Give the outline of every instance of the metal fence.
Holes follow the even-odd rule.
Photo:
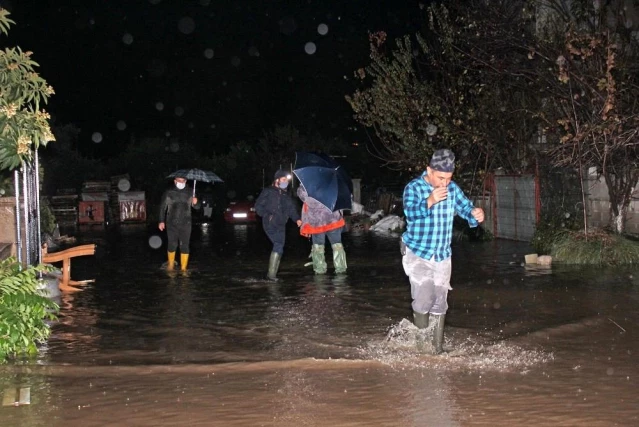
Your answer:
[[[40,218],[39,179],[39,158],[36,150],[33,162],[29,163],[23,162],[21,168],[14,170],[15,199],[16,203],[16,231],[17,253],[18,261],[24,265],[34,265],[40,263],[42,258]]]

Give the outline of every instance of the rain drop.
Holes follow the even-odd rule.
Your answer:
[[[305,44],[304,48],[305,52],[309,55],[313,55],[316,51],[316,47],[315,43],[311,42],[309,42]]]
[[[202,6],[209,6],[210,2],[210,0],[199,0],[199,4]]]
[[[241,61],[239,57],[235,56],[231,59],[231,63],[234,67],[238,67],[241,63]]]
[[[192,33],[195,29],[195,24],[194,20],[190,17],[182,17],[178,22],[178,28],[180,32],[187,35]]]
[[[155,107],[158,111],[162,111],[164,108],[164,104],[161,102],[156,102]]]
[[[125,130],[127,126],[125,121],[121,120],[119,120],[116,125],[117,129],[121,131]]]
[[[184,108],[179,106],[177,107],[176,107],[174,111],[176,116],[180,117],[181,116],[184,114]]]
[[[133,42],[133,36],[129,33],[125,33],[122,38],[123,43],[127,45],[131,45]]]
[[[318,25],[317,32],[321,35],[326,35],[328,32],[328,27],[326,24],[322,23]]]
[[[204,50],[204,54],[205,58],[210,59],[212,59],[214,56],[214,49],[210,48],[208,48]]]
[[[248,52],[249,56],[254,57],[259,57],[260,55],[260,53],[256,46],[251,46],[248,50]]]
[[[92,135],[92,140],[94,143],[98,143],[102,142],[103,137],[101,133],[99,132],[94,132]]]
[[[179,143],[174,141],[175,142],[171,142],[170,147],[170,151],[175,153],[179,151],[180,147]],[[167,136],[169,136],[169,134],[167,131]]]
[[[160,236],[156,235],[154,235],[150,237],[148,241],[150,247],[154,249],[158,249],[160,248],[162,244],[162,240]]]

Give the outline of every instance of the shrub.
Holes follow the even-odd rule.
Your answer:
[[[46,321],[55,319],[59,306],[43,295],[38,278],[39,273],[51,268],[42,265],[35,267],[30,266],[25,268],[12,257],[0,261],[0,363],[19,356],[34,355],[37,351],[37,345],[43,343],[49,337],[50,329]]]
[[[590,231],[586,236],[583,232],[571,231],[567,231],[555,238],[552,248],[551,254],[556,261],[569,264],[619,265],[622,264],[635,264],[639,263],[639,242],[632,240],[621,235],[610,233],[604,230],[598,229]]]

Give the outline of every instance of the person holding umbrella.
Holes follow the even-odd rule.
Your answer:
[[[178,174],[174,178],[174,187],[167,189],[162,196],[160,204],[160,211],[158,228],[162,231],[166,230],[168,239],[167,246],[168,270],[174,269],[176,251],[179,243],[180,255],[180,266],[182,271],[186,271],[188,265],[190,249],[190,238],[192,226],[191,221],[191,208],[199,209],[200,205],[197,198],[191,190],[186,184],[187,178]]]
[[[285,240],[285,229],[288,218],[297,223],[297,227],[301,226],[300,216],[292,199],[286,192],[290,178],[287,172],[279,169],[274,175],[274,180],[271,186],[264,188],[260,194],[256,202],[255,207],[256,212],[262,219],[263,228],[273,245],[269,260],[267,279],[273,281],[277,281],[277,275],[284,248]]]
[[[313,269],[316,274],[325,274],[327,267],[324,254],[326,237],[333,248],[333,263],[336,274],[345,274],[347,269],[346,256],[341,240],[341,234],[345,225],[342,210],[352,208],[352,181],[342,166],[327,154],[312,152],[296,152],[296,163],[294,171],[301,184],[298,190],[298,196],[303,202],[301,235],[311,236],[313,244],[311,254]]]
[[[454,214],[456,214],[468,221],[470,227],[477,227],[484,219],[484,211],[480,208],[476,208],[452,179],[455,157],[450,149],[439,149],[434,152],[426,171],[406,185],[403,195],[404,210],[407,221],[407,227],[400,242],[403,268],[410,281],[414,324],[421,329],[427,328],[430,322],[433,326],[432,344],[435,354],[442,354],[445,316],[448,308],[447,295],[450,289],[451,265],[451,246]]]
[[[327,264],[325,260],[325,244],[327,237],[331,245],[333,253],[333,264],[336,274],[345,274],[347,270],[346,254],[341,240],[341,236],[345,223],[341,210],[332,211],[315,199],[309,196],[304,185],[300,185],[297,191],[297,195],[303,203],[302,212],[302,225],[300,230],[300,234],[306,237],[311,237],[312,243],[311,256],[313,269],[316,274],[321,275],[327,273]]]

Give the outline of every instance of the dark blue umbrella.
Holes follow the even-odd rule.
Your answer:
[[[293,171],[306,190],[309,196],[320,202],[332,211],[343,209],[351,209],[352,205],[352,181],[344,169],[329,156],[321,153],[303,152],[296,152],[296,159],[295,168]]]

